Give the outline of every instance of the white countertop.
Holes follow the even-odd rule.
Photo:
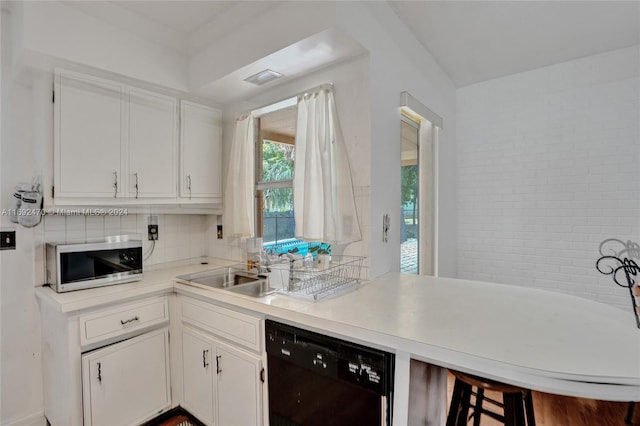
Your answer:
[[[412,358],[551,393],[614,400],[640,400],[640,331],[636,328],[632,313],[585,299],[553,292],[490,283],[390,273],[363,285],[359,289],[336,298],[314,302],[277,294],[257,299],[220,290],[203,289],[176,282],[175,291],[262,313],[270,317],[376,346],[409,353]]]
[[[214,260],[206,264],[194,264],[144,271],[142,280],[129,283],[61,293],[57,293],[48,286],[36,288],[36,296],[43,302],[53,307],[60,312],[69,313],[90,309],[123,301],[158,294],[172,292],[176,276],[215,268],[238,262],[223,260]]]
[[[270,318],[397,352],[407,353],[413,358],[550,393],[614,400],[640,400],[640,331],[635,326],[633,314],[597,302],[557,293],[520,287],[462,280],[389,273],[373,281],[365,283],[357,290],[335,298],[315,302],[278,294],[257,299],[228,291],[194,286],[172,281],[178,275],[212,268],[216,265],[194,265],[149,272],[141,282],[60,294],[48,289],[39,289],[39,297],[58,306],[59,311],[70,312],[117,301],[121,297],[129,298],[174,290],[179,293],[248,311],[252,311]]]

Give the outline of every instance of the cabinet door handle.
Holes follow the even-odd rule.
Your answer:
[[[209,365],[206,361],[206,360],[209,350],[207,349],[208,350],[203,350],[202,352],[203,368],[205,368],[209,366]]]
[[[134,173],[135,179],[135,197],[137,200],[139,192],[138,179],[138,173]]]
[[[187,188],[189,192],[189,198],[191,201],[192,195],[191,180],[191,176],[189,175],[187,175]]]
[[[219,356],[216,356],[216,362],[217,374],[220,374],[222,371],[220,364],[221,364],[221,355],[217,355]]]
[[[101,364],[99,361],[97,364],[98,369],[98,373],[97,378],[100,383],[102,382],[101,368]]]
[[[123,326],[127,324],[135,321],[139,321],[139,317],[137,316],[134,317],[127,320],[120,320],[120,321]]]
[[[263,367],[260,372],[260,379],[263,384],[265,381],[265,370]]]
[[[118,190],[118,180],[117,171],[115,171],[113,172],[114,178],[113,186],[114,190],[114,198],[118,197],[117,196]]]

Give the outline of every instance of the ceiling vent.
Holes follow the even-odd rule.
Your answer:
[[[264,70],[259,72],[243,80],[250,83],[260,86],[265,84],[276,79],[283,77],[284,75],[269,69]]]

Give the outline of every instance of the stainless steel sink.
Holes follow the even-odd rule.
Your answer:
[[[244,269],[244,265],[232,265],[234,266],[220,268],[191,274],[180,275],[176,278],[189,282],[214,288],[223,289],[255,297],[261,297],[275,292],[277,290],[270,287],[266,277],[248,272]]]
[[[229,291],[237,293],[243,294],[254,297],[260,297],[268,295],[274,293],[277,289],[270,287],[268,279],[264,278],[259,280],[235,286],[228,288]]]

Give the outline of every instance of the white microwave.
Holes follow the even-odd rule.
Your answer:
[[[75,244],[51,243],[46,243],[46,267],[47,283],[57,292],[63,292],[119,284],[140,280],[143,276],[143,264],[142,241],[119,236],[117,237],[108,237],[103,241],[88,243],[79,243]]]

